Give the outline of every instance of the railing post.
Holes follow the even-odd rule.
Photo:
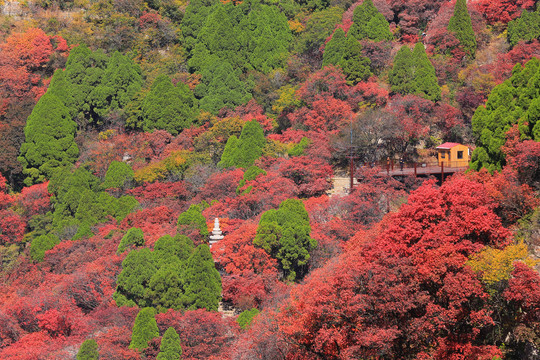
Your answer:
[[[441,186],[444,181],[444,162],[441,162]]]

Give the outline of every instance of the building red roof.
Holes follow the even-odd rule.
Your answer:
[[[450,149],[454,147],[463,144],[456,143],[446,142],[437,147],[436,149]]]

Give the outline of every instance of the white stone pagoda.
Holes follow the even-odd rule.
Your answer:
[[[210,236],[209,245],[211,247],[216,243],[224,238],[220,229],[219,221],[218,218],[215,218],[214,225],[214,227]]]

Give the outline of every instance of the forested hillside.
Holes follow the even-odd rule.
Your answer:
[[[534,0],[150,0],[0,0],[0,360],[230,359],[235,360],[396,359],[485,360],[540,359],[540,5]],[[459,170],[444,151],[459,145],[469,151],[458,151]],[[350,175],[355,178],[352,190],[337,184]]]

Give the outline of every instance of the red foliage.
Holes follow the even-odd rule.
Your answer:
[[[223,300],[226,301],[232,302],[234,306],[242,311],[251,309],[255,307],[259,307],[268,296],[268,291],[265,286],[265,282],[272,281],[278,281],[276,276],[271,277],[258,275],[253,273],[241,275],[227,275],[222,277],[223,295]]]
[[[196,203],[205,200],[208,202],[215,200],[220,201],[227,197],[231,197],[236,196],[236,191],[239,182],[243,177],[244,173],[242,169],[233,169],[233,170],[215,173],[210,176],[203,187],[199,189],[200,191],[196,198],[192,201]]]
[[[247,275],[252,273],[259,274],[277,274],[277,265],[276,260],[272,258],[262,249],[253,246],[253,239],[255,238],[257,227],[256,223],[245,222],[237,229],[228,234],[220,241],[212,247],[212,254],[215,260],[228,274],[235,275]]]
[[[304,125],[307,129],[312,130],[326,132],[336,132],[340,127],[349,122],[352,115],[351,109],[347,102],[331,97],[325,97],[318,95],[311,104],[310,108],[304,107],[288,115],[289,120],[293,126]]]
[[[51,210],[50,197],[53,195],[48,192],[48,182],[38,184],[28,187],[23,188],[20,194],[17,198],[19,205],[24,209],[24,213],[28,218],[39,214],[43,215],[44,214]]]
[[[225,117],[238,117],[245,121],[257,120],[262,127],[265,131],[269,131],[273,129],[274,125],[272,120],[265,115],[263,107],[257,103],[255,99],[251,99],[247,104],[241,105],[237,107],[234,111],[227,112]]]
[[[359,103],[361,102],[364,104],[369,105],[384,106],[388,99],[389,94],[387,90],[381,87],[378,83],[374,82],[360,82],[352,89],[352,93],[355,100],[354,101]]]
[[[6,180],[0,173],[0,245],[12,243],[21,241],[23,236],[26,225],[21,216],[8,208],[14,202],[14,198],[10,195],[6,193],[7,189]]]
[[[535,0],[475,0],[471,2],[472,7],[476,8],[479,12],[483,14],[490,24],[501,23],[505,24],[521,15],[521,11],[533,8],[535,4]]]
[[[326,163],[306,156],[299,156],[283,161],[280,166],[279,170],[283,177],[290,179],[298,186],[298,197],[307,197],[323,195],[332,187],[331,178],[333,174],[332,167]]]
[[[214,312],[208,312],[202,309],[192,311],[187,311],[183,313],[171,310],[165,313],[156,315],[156,319],[161,333],[164,333],[167,328],[173,327],[180,336],[180,340],[182,347],[182,358],[186,360],[205,359],[213,360],[224,359],[231,359],[231,354],[230,347],[239,330],[238,326],[233,319],[222,318],[220,313]]]
[[[509,232],[504,228],[493,211],[495,204],[491,201],[482,184],[475,183],[462,176],[450,178],[439,190],[430,181],[412,193],[407,204],[402,205],[399,211],[387,218],[381,226],[382,232],[373,239],[358,241],[347,253],[320,269],[314,271],[305,284],[294,289],[290,301],[283,306],[279,321],[280,329],[295,345],[289,358],[309,359],[311,353],[326,358],[412,357],[443,359],[476,359],[491,354],[501,354],[495,346],[481,346],[480,330],[495,324],[485,309],[487,296],[479,281],[469,268],[464,266],[468,256],[486,245],[501,246],[507,243]]]
[[[143,209],[130,214],[122,221],[121,226],[122,229],[126,230],[132,227],[138,227],[144,232],[146,244],[152,246],[159,237],[169,234],[176,234],[176,224],[179,213],[175,212],[166,206],[160,206],[155,208]]]
[[[172,208],[178,207],[181,201],[184,200],[190,196],[190,194],[186,188],[185,183],[181,181],[177,182],[165,182],[145,183],[142,185],[126,191],[127,194],[135,197],[140,203],[142,207],[165,206]]]
[[[497,60],[490,70],[495,76],[496,81],[499,83],[503,82],[511,76],[513,67],[518,63],[524,64],[533,57],[540,58],[540,42],[537,40],[533,40],[532,42],[528,43],[521,41],[510,50],[509,52],[501,54],[497,54]]]
[[[139,19],[139,26],[142,30],[154,27],[155,28],[157,28],[162,19],[161,15],[154,11],[148,12],[145,11]]]

